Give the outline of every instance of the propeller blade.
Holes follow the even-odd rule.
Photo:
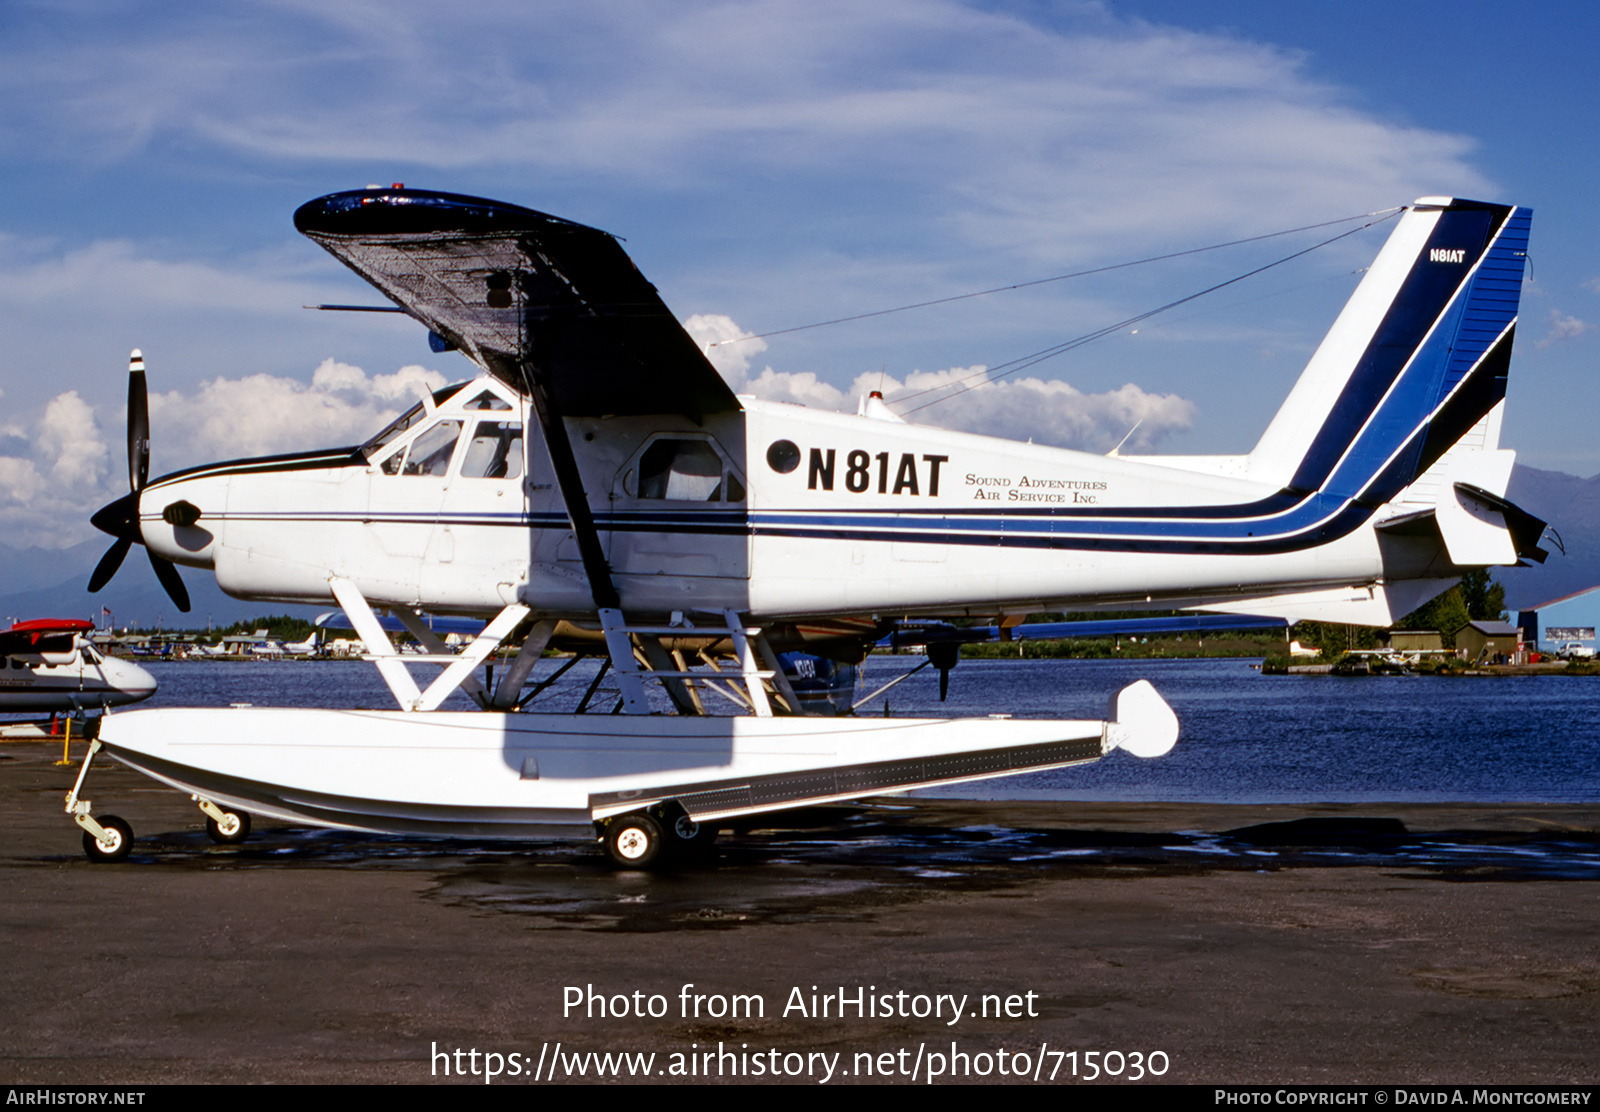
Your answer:
[[[189,595],[173,563],[146,549],[152,567],[166,592],[181,612],[188,613],[191,607]]]
[[[135,348],[130,355],[128,398],[128,441],[130,490],[136,494],[147,484],[149,467],[149,427],[147,387],[142,352]]]
[[[113,537],[139,543],[143,541],[138,522],[138,496],[130,493],[99,509],[91,518],[91,524]]]
[[[125,558],[133,543],[131,539],[123,537],[118,539],[104,555],[92,574],[88,586],[88,591],[92,593],[97,592],[112,578]]]
[[[90,521],[95,527],[118,539],[104,555],[92,574],[88,587],[89,592],[98,592],[117,572],[134,543],[144,544],[139,522],[139,494],[147,483],[149,467],[149,432],[147,388],[141,350],[135,349],[130,355],[128,399],[128,450],[130,494],[109,503],[94,514]],[[171,563],[151,553],[151,562],[162,585],[181,611],[188,612],[190,605],[187,592]]]

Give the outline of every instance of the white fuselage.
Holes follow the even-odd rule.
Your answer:
[[[1271,504],[1273,488],[1238,477],[745,399],[745,409],[694,424],[684,417],[583,418],[567,421],[588,500],[625,611],[636,614],[733,609],[760,621],[828,616],[1194,605],[1262,594],[1419,576],[1440,558],[1436,545],[1378,541],[1370,509],[1335,537],[1317,532],[1352,517],[1348,506],[1316,496],[1289,510]],[[330,577],[349,579],[373,605],[425,605],[430,611],[491,614],[519,600],[540,616],[587,617],[594,606],[571,526],[525,399],[485,376],[462,388],[375,450],[214,465],[153,481],[140,497],[141,529],[152,550],[176,562],[213,569],[223,590],[241,598],[314,603],[331,602]],[[518,461],[487,469],[485,445],[497,435],[514,446]],[[183,500],[201,511],[193,526],[171,525],[162,511]],[[501,408],[480,408],[486,392]]]
[[[18,654],[0,658],[0,713],[16,712],[96,710],[104,706],[116,706],[138,702],[153,695],[158,684],[147,670],[129,661],[103,656],[95,649],[84,644],[69,652]]]

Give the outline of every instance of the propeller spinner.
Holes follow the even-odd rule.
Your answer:
[[[148,481],[149,463],[149,429],[147,387],[141,350],[135,349],[130,356],[128,398],[128,428],[127,432],[130,493],[101,508],[91,519],[92,525],[116,539],[92,573],[88,586],[89,592],[98,592],[114,576],[134,543],[144,544],[139,521],[140,493]],[[180,611],[187,613],[191,606],[188,593],[172,562],[147,549],[147,555],[158,580]]]

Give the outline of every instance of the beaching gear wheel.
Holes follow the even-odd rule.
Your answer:
[[[606,828],[605,846],[615,864],[629,868],[650,868],[661,856],[665,837],[661,826],[649,815],[640,813],[621,816],[611,821]]]
[[[98,819],[99,825],[112,835],[111,845],[104,844],[91,833],[85,831],[83,835],[84,852],[91,862],[119,862],[130,854],[134,838],[132,828],[125,820],[113,815],[108,815]]]
[[[242,843],[248,836],[251,828],[249,815],[245,812],[224,810],[221,822],[212,816],[206,816],[206,827],[208,835],[214,843],[227,845]]]

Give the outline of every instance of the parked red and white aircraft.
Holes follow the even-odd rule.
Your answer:
[[[102,654],[86,636],[94,630],[93,623],[85,620],[43,619],[15,623],[8,630],[0,630],[0,712],[81,712],[128,704],[151,697],[158,683],[148,671],[133,663]]]
[[[238,598],[341,605],[396,696],[398,711],[154,710],[108,716],[96,743],[117,759],[196,797],[225,837],[247,812],[356,830],[523,837],[594,827],[618,862],[638,864],[701,843],[718,820],[767,810],[1091,761],[1119,747],[1147,757],[1167,752],[1178,735],[1173,712],[1143,681],[1117,694],[1108,721],[876,719],[806,715],[776,655],[791,650],[855,662],[901,617],[1008,617],[1049,610],[1183,608],[1388,625],[1474,568],[1537,558],[1544,525],[1504,500],[1514,453],[1497,447],[1530,219],[1527,209],[1433,196],[1412,204],[1252,453],[1227,457],[1102,456],[877,419],[734,396],[610,234],[510,204],[399,187],[332,194],[301,207],[295,224],[429,329],[434,350],[460,349],[481,374],[431,395],[363,445],[200,466],[149,481],[143,372],[137,352],[130,377],[130,494],[98,512],[94,523],[117,538],[90,586],[101,586],[138,542],[177,601],[187,603],[174,563],[208,570]],[[606,654],[619,715],[525,713],[528,676],[552,639]],[[127,825],[94,820],[76,788],[69,800],[92,858],[126,853]],[[488,619],[466,651],[450,655],[420,617],[420,611]],[[530,631],[493,690],[476,680],[476,667],[519,627]],[[373,609],[393,610],[433,657],[396,655]],[[743,701],[744,717],[704,714],[708,690]],[[436,709],[459,686],[485,708],[477,714]],[[445,668],[422,689],[407,668],[426,658]]]

